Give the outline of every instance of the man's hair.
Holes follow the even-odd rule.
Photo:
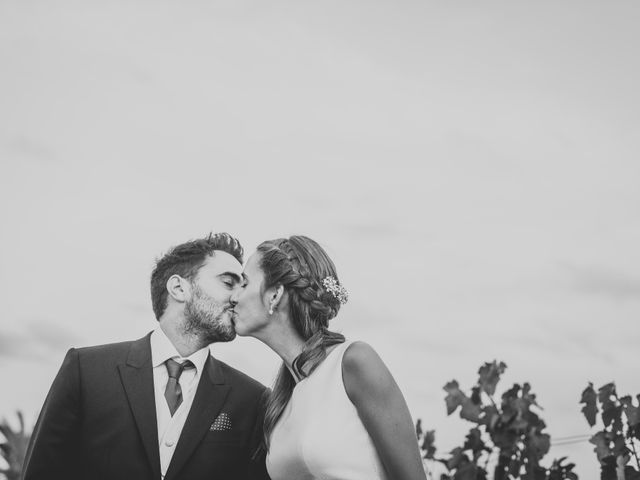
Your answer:
[[[213,255],[216,250],[225,252],[235,257],[242,265],[243,261],[243,248],[237,239],[227,233],[210,233],[207,237],[189,241],[174,247],[163,256],[156,260],[156,265],[151,275],[151,290],[152,308],[158,321],[167,307],[168,295],[166,285],[171,275],[178,275],[190,281],[194,278],[208,257]]]

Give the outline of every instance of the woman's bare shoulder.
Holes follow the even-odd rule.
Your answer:
[[[355,341],[348,346],[344,354],[342,361],[342,372],[345,388],[349,397],[354,404],[368,395],[374,394],[385,390],[390,384],[395,383],[391,374],[386,366],[378,354],[372,346],[365,342],[359,341]]]

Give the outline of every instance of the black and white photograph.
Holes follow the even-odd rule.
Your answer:
[[[0,0],[0,305],[0,480],[640,480],[640,2],[630,0],[438,2],[430,0],[367,1],[143,0]]]

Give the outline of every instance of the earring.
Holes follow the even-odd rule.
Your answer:
[[[274,313],[273,306],[274,305],[271,305],[269,310],[269,314],[272,315]]]

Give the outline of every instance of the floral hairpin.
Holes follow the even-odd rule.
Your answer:
[[[346,304],[348,300],[348,293],[346,289],[341,285],[337,281],[333,276],[326,276],[322,282],[326,290],[332,294],[335,298],[339,300],[340,304]]]

